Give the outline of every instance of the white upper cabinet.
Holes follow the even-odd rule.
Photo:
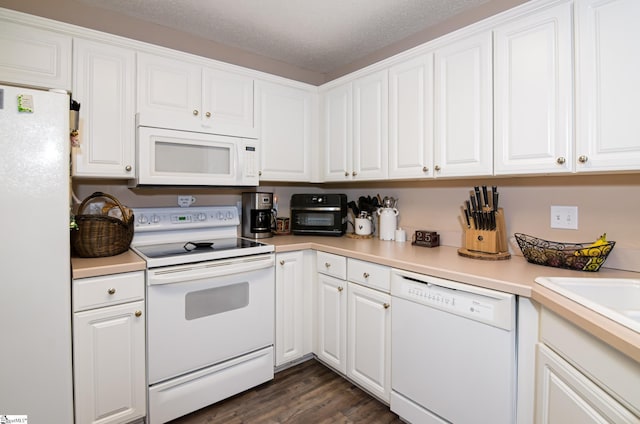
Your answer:
[[[257,133],[254,124],[253,95],[253,79],[246,76],[204,66],[200,63],[169,57],[138,53],[138,75],[137,82],[139,125],[196,131],[252,138],[257,138]]]
[[[72,168],[73,176],[89,177],[132,178],[135,174],[135,54],[133,50],[99,42],[80,39],[74,39],[74,48],[73,61],[74,67],[73,98],[81,104],[80,113],[79,146],[73,149]]]
[[[560,173],[573,171],[572,132],[573,81],[572,76],[572,5],[567,2],[544,10],[519,17],[494,29],[494,174]]]
[[[492,90],[491,31],[485,31],[453,41],[435,50],[434,56],[435,70],[435,108],[434,173],[435,177],[479,176],[492,174],[493,150],[492,113],[493,105]]]
[[[433,53],[428,53],[408,60],[389,69],[389,175],[390,179],[433,177]]]
[[[348,83],[331,89],[323,94],[323,126],[324,154],[323,177],[325,181],[347,181],[351,175],[352,153],[353,146],[352,139],[352,84]]]
[[[640,2],[636,0],[578,0],[576,4],[576,43],[577,51],[576,74],[577,83],[576,158],[576,168],[577,172],[640,170],[640,122],[637,104],[640,97],[640,51],[637,44],[640,37]]]
[[[72,85],[71,65],[72,45],[72,40],[71,36],[26,25],[0,19],[0,82],[45,88],[62,89],[70,92]]]
[[[255,111],[257,128],[261,145],[261,156],[260,179],[270,181],[307,182],[311,181],[311,161],[312,125],[314,94],[310,91],[264,81],[256,81]]]
[[[324,157],[323,176],[325,181],[371,180],[388,178],[388,74],[386,69],[330,89],[323,93],[324,101],[323,117]]]

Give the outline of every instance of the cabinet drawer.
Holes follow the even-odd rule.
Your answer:
[[[111,305],[144,299],[144,271],[137,271],[135,272],[123,273],[103,276],[78,279],[73,280],[73,311],[75,312]]]
[[[329,275],[342,279],[346,279],[346,258],[341,256],[324,252],[317,252],[317,271],[324,274]]]
[[[388,293],[390,290],[390,267],[384,266],[369,262],[349,258],[348,260],[347,273],[349,281],[355,282],[371,288],[377,289]]]

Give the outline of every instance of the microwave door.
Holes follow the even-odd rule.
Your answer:
[[[238,177],[239,163],[237,144],[240,140],[229,137],[199,133],[190,133],[156,128],[140,127],[138,134],[138,185],[242,185]]]

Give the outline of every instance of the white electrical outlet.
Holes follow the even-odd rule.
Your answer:
[[[551,228],[564,229],[571,229],[578,230],[578,207],[574,206],[551,206],[550,211],[550,224]]]

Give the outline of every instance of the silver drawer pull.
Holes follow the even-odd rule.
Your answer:
[[[384,303],[383,305],[384,309],[388,309],[390,306],[390,304],[388,303]]]
[[[365,279],[369,278],[370,274],[366,272],[365,273],[364,271],[363,276]]]
[[[326,264],[324,264],[327,269],[330,268],[331,264],[327,262],[324,263]]]
[[[110,295],[114,295],[116,293],[116,289],[114,288],[109,288],[108,290],[108,294]]]
[[[284,260],[280,260],[280,262],[279,262],[282,267],[285,263],[285,261]]]
[[[343,287],[342,286],[338,286],[338,288],[337,288],[339,292],[342,292],[343,291]]]
[[[138,310],[137,311],[136,310],[134,314],[136,317],[140,317],[142,315],[142,311]]]

